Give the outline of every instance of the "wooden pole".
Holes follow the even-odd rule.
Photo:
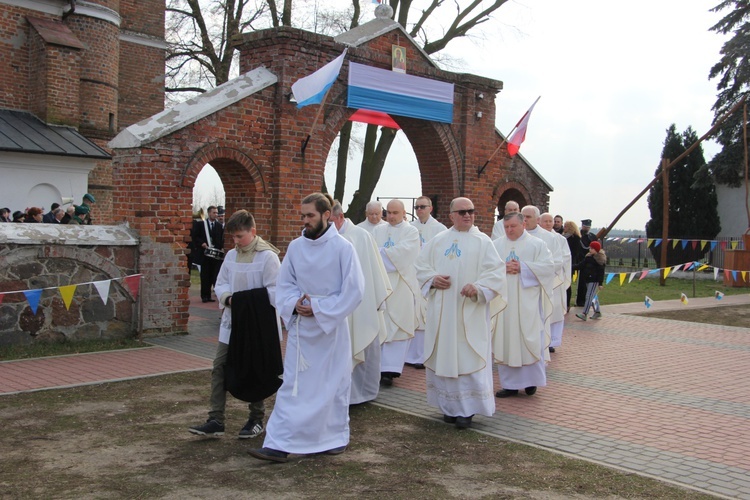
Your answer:
[[[669,169],[689,154],[701,143],[718,129],[724,121],[741,107],[745,103],[747,96],[743,96],[740,100],[712,126],[710,130],[700,137],[698,141],[690,146],[687,150],[680,155],[667,166],[667,170]],[[604,238],[612,229],[622,216],[659,180],[658,174],[616,217],[607,227],[603,227],[597,234],[598,239]]]
[[[663,185],[663,218],[661,258],[660,268],[667,268],[668,242],[669,208],[669,169],[668,171],[669,160],[663,157],[661,170]],[[663,270],[660,274],[660,286],[665,286],[666,280]]]
[[[743,129],[744,151],[744,158],[745,162],[744,169],[744,176],[746,196],[745,200],[748,224],[748,228],[746,229],[745,234],[750,234],[750,188],[748,184],[748,146],[747,123],[747,104],[745,104],[743,108]],[[749,248],[745,248],[745,250],[750,250]]]
[[[306,138],[303,142],[301,150],[303,157],[305,152],[306,148],[315,128],[324,108],[328,96],[332,88],[332,85],[326,92],[321,103],[317,112],[310,130]]]

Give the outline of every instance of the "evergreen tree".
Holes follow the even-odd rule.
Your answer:
[[[710,30],[723,35],[732,33],[732,37],[721,48],[721,60],[710,69],[709,78],[720,77],[717,84],[718,96],[713,108],[716,120],[724,114],[744,96],[750,95],[750,0],[723,0],[710,11],[719,12],[729,8],[733,9],[715,25]],[[706,166],[716,182],[734,187],[740,186],[744,170],[744,156],[742,112],[736,112],[725,121],[718,131],[716,139],[723,149]]]
[[[706,164],[702,147],[698,146],[694,151],[669,170],[669,220],[668,237],[673,239],[690,240],[713,240],[720,231],[720,223],[717,208],[717,198],[714,184],[706,179],[706,172],[702,169]],[[651,218],[646,225],[647,238],[661,238],[663,226],[663,186],[661,164],[654,173],[659,179],[649,191],[648,202]],[[681,135],[677,131],[674,123],[668,129],[661,156],[671,161],[679,156],[698,140],[698,135],[690,126]],[[651,251],[660,268],[700,259],[710,247],[707,246],[702,252],[698,244],[695,249],[689,244],[685,249],[679,243],[675,249],[670,243],[666,264],[660,263],[661,247],[651,247]]]

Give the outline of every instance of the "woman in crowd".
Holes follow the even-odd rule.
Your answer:
[[[583,251],[581,244],[581,234],[577,224],[573,221],[566,221],[563,226],[563,235],[566,239],[571,253],[571,275],[572,277],[573,267],[583,259],[585,255],[582,255]],[[566,291],[567,301],[567,309],[569,312],[572,292],[572,288],[568,287]]]

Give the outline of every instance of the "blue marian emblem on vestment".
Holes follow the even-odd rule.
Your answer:
[[[458,247],[458,245],[457,240],[454,240],[453,244],[445,251],[444,256],[445,256],[450,259],[453,259],[461,256],[461,251]]]
[[[511,262],[509,261],[516,260],[516,261],[520,260],[516,254],[514,249],[512,249],[511,252],[505,260],[507,262]]]
[[[396,246],[395,245],[395,243],[394,243],[389,235],[388,239],[383,245],[384,248],[388,248]]]
[[[420,247],[421,247],[425,244],[425,240],[423,236],[421,231],[419,232],[420,242]]]

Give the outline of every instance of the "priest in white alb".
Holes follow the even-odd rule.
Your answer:
[[[533,395],[539,387],[546,386],[546,364],[549,360],[549,328],[548,323],[552,310],[553,283],[556,274],[552,256],[545,243],[524,230],[524,216],[518,212],[504,216],[504,236],[493,241],[500,257],[506,264],[507,296],[507,308],[497,316],[493,333],[493,355],[497,365],[501,389],[495,396],[501,398],[517,395],[523,388],[527,395]]]
[[[428,298],[425,342],[427,398],[428,404],[440,408],[445,422],[454,424],[460,429],[469,427],[475,414],[491,416],[494,412],[491,342],[491,319],[505,307],[506,288],[504,263],[499,257],[491,240],[474,225],[474,207],[472,201],[463,197],[452,200],[450,207],[450,218],[453,223],[451,230],[440,233],[424,246],[417,263],[417,276],[423,292]]]
[[[438,234],[446,230],[446,226],[436,220],[432,215],[433,206],[430,198],[426,196],[420,196],[415,203],[415,207],[417,218],[410,224],[419,230],[420,244],[420,248],[424,248],[425,244]],[[417,313],[418,317],[418,326],[414,333],[414,337],[409,342],[409,346],[406,357],[406,364],[413,366],[418,369],[424,369],[424,332],[425,328],[427,299],[423,296],[419,296]]]
[[[285,323],[288,334],[285,353],[283,382],[277,394],[273,411],[269,419],[263,448],[247,451],[253,457],[274,462],[286,462],[289,454],[341,454],[349,443],[349,405],[352,363],[351,342],[346,319],[360,303],[364,294],[364,279],[359,261],[352,244],[339,235],[334,225],[329,222],[333,200],[327,195],[314,193],[302,200],[301,213],[305,228],[303,234],[289,244],[277,278],[276,308]]]
[[[365,281],[365,290],[362,302],[347,319],[351,336],[353,364],[350,405],[359,404],[374,400],[379,393],[381,345],[385,340],[387,335],[384,312],[386,299],[392,291],[389,279],[373,237],[365,230],[356,226],[344,215],[342,206],[338,201],[334,201],[331,218],[341,236],[348,240],[353,246],[358,255]]]
[[[556,294],[565,292],[562,286],[564,282],[563,256],[562,252],[554,235],[539,226],[541,216],[538,208],[532,205],[528,205],[522,208],[521,212],[524,216],[525,228],[529,234],[542,240],[546,245],[552,256],[555,268],[555,275],[553,284],[552,313],[549,320],[546,325],[550,336],[550,352],[554,352],[554,348],[551,343],[553,324],[556,325],[554,328],[562,327],[562,322],[566,309],[559,307],[559,302],[555,298]]]
[[[387,224],[375,228],[373,234],[390,281],[393,292],[386,301],[386,315],[387,337],[381,348],[381,385],[392,386],[394,378],[399,377],[402,372],[410,339],[414,336],[414,331],[418,325],[417,316],[417,301],[420,295],[416,277],[415,263],[420,250],[418,230],[405,221],[405,211],[403,203],[398,200],[391,200],[387,206]]]
[[[520,213],[520,207],[518,203],[511,200],[506,203],[504,207],[504,212],[499,219],[493,226],[491,237],[493,241],[498,238],[505,236],[504,227],[504,216],[513,213]]]
[[[567,309],[567,301],[566,290],[571,286],[571,253],[566,238],[554,230],[554,225],[555,217],[549,213],[543,213],[540,217],[539,227],[545,230],[551,234],[556,242],[557,246],[556,250],[562,257],[563,264],[562,269],[556,268],[557,277],[562,283],[562,285],[554,288],[553,305],[554,307],[550,322],[550,331],[551,339],[549,348],[550,352],[554,352],[555,348],[561,346],[564,327],[564,320]]]
[[[383,207],[381,202],[377,200],[374,200],[367,203],[365,210],[366,219],[357,225],[358,226],[372,234],[375,228],[387,224],[387,223],[382,216]]]

